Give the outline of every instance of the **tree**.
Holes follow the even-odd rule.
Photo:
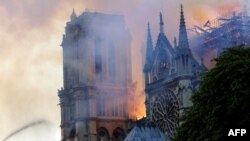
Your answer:
[[[205,73],[199,89],[192,97],[193,106],[187,111],[181,119],[182,123],[178,129],[174,139],[176,141],[223,141],[228,134],[229,130],[232,128],[237,128],[250,127],[250,48],[246,48],[242,46],[239,47],[231,48],[224,51],[221,56],[216,59],[216,66],[212,69],[206,73]]]

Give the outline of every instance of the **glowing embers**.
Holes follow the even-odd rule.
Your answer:
[[[155,94],[152,98],[152,119],[153,121],[156,125],[159,128],[166,134],[170,137],[172,138],[175,132],[177,125],[178,127],[179,108],[178,100],[176,96],[173,92],[168,89],[163,89],[157,94]]]

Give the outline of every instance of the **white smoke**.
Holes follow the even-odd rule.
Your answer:
[[[12,139],[12,141],[36,141],[40,139],[44,141],[48,141],[50,137],[53,138],[52,132],[60,133],[60,108],[56,105],[60,102],[57,96],[57,91],[62,85],[62,54],[60,45],[64,31],[65,24],[69,19],[73,8],[75,8],[78,15],[87,8],[93,11],[99,11],[107,13],[121,14],[125,16],[126,24],[130,31],[133,39],[132,44],[133,78],[143,90],[142,83],[142,68],[141,45],[145,42],[146,36],[147,21],[151,23],[152,34],[155,44],[157,35],[159,31],[159,11],[163,12],[165,27],[165,31],[170,41],[173,41],[173,37],[178,35],[179,10],[181,2],[183,3],[187,25],[189,28],[195,24],[202,24],[209,19],[216,18],[219,14],[221,7],[229,5],[235,5],[242,4],[237,0],[142,0],[45,0],[41,1],[35,0],[2,0],[0,3],[0,18],[2,19],[0,25],[0,40],[1,44],[0,51],[0,72],[1,76],[0,83],[0,109],[1,113],[0,120],[0,140],[19,127],[36,119],[44,118],[52,122],[55,128],[49,133],[43,127],[37,126],[37,130],[29,129]],[[45,131],[39,135],[39,131]],[[144,98],[140,101],[144,102]],[[49,138],[42,138],[46,136]]]

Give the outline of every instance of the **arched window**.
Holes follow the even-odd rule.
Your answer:
[[[104,96],[104,94],[99,94],[97,100],[97,108],[96,106],[97,110],[96,108],[97,111],[97,115],[100,116],[104,116],[105,114],[105,100],[106,100]]]
[[[160,71],[164,71],[170,68],[170,63],[166,61],[161,61],[160,64]]]
[[[95,41],[95,70],[96,74],[98,74],[102,72],[102,53],[101,42],[100,38],[97,38]]]
[[[113,140],[111,141],[123,141],[124,140],[126,135],[123,129],[118,127],[119,128],[116,128],[113,132],[112,138]]]
[[[186,68],[188,70],[186,70],[188,74],[189,70],[189,57],[190,56],[186,55]]]
[[[182,67],[185,71],[186,68],[184,67],[186,66],[185,63],[185,58],[183,54],[182,57]]]
[[[109,139],[110,137],[107,129],[103,127],[99,128],[97,130],[97,141],[109,141]]]
[[[158,73],[161,74],[169,74],[170,69],[171,65],[171,60],[172,56],[171,58],[171,53],[165,49],[164,48],[160,48],[157,58],[158,64]]]
[[[115,46],[111,44],[109,48],[108,60],[109,64],[109,76],[110,80],[112,83],[115,82],[116,74],[116,67],[115,62],[116,64],[115,60],[116,62]]]

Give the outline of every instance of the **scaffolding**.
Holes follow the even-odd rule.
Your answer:
[[[227,15],[222,16],[213,20],[208,20],[202,27],[195,25],[194,26],[191,30],[195,32],[196,34],[195,39],[199,39],[199,48],[202,49],[217,49],[217,55],[219,55],[224,48],[228,48],[233,47],[244,44],[244,45],[249,46],[250,44],[250,17],[246,12],[238,13],[234,12]]]

